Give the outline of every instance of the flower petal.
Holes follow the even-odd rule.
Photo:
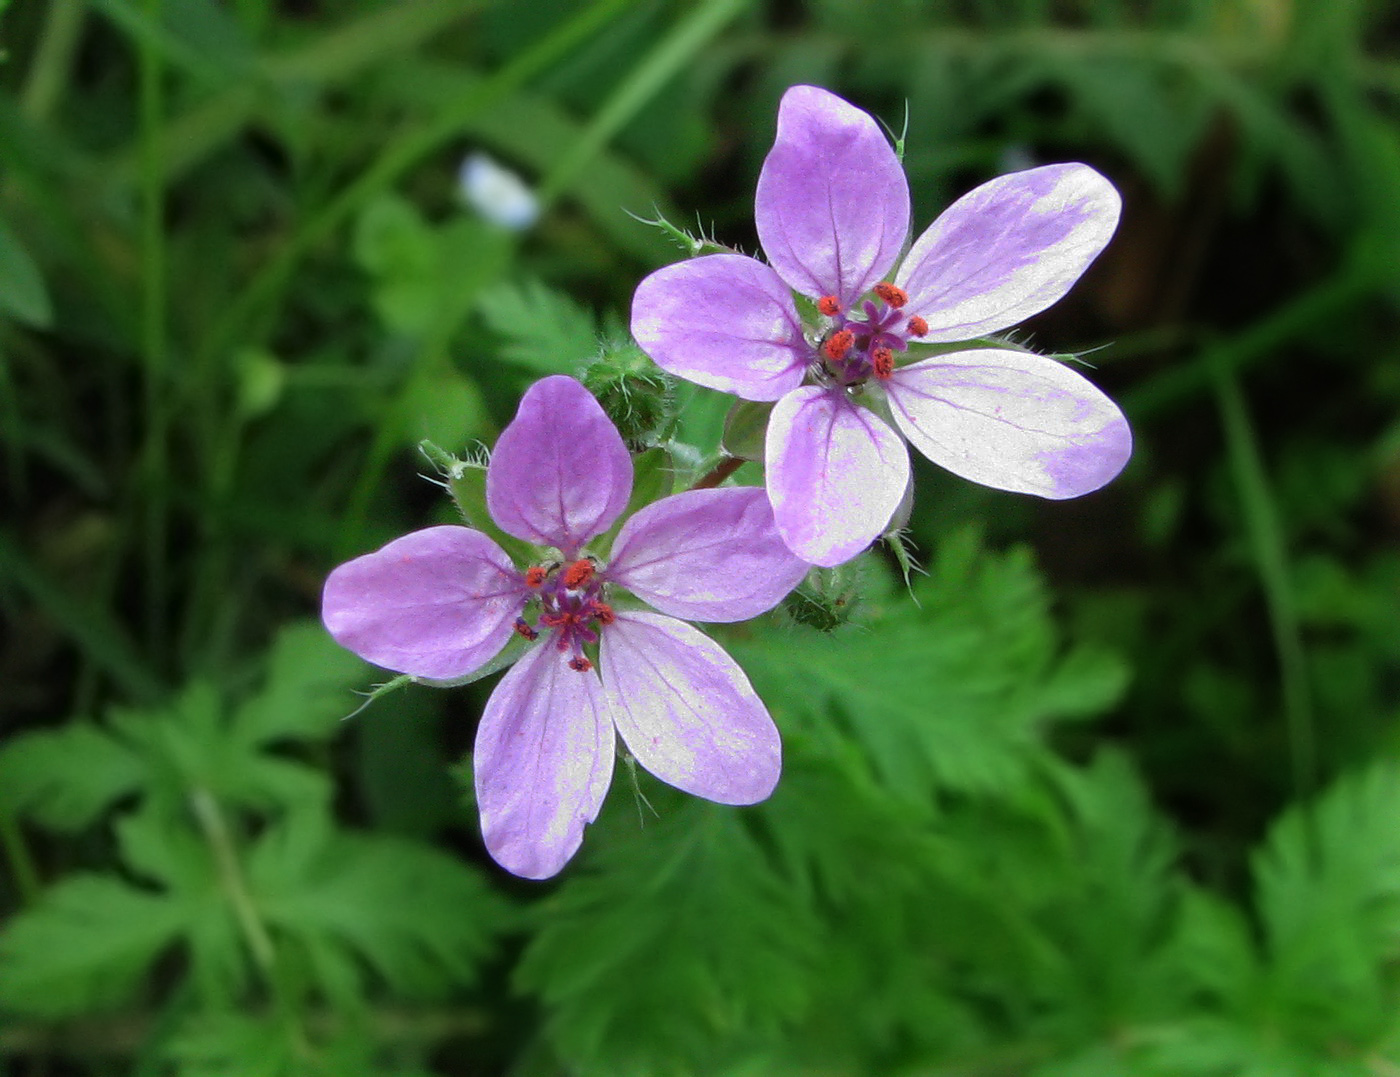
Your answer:
[[[811,349],[805,340],[789,288],[773,270],[754,259],[742,255],[716,254],[664,267],[643,279],[633,298],[631,330],[639,345],[661,368],[689,381],[751,400],[775,400],[800,384]]]
[[[911,248],[895,281],[910,295],[905,311],[922,316],[930,328],[921,340],[931,342],[968,340],[1012,326],[1058,301],[1106,246],[1118,225],[1122,199],[1109,181],[1087,165],[1071,163],[1046,166],[997,177],[963,196],[936,219]]]
[[[555,875],[579,848],[585,826],[596,818],[612,779],[615,737],[605,693],[596,673],[573,671],[556,648],[542,642],[521,658],[496,687],[488,701],[477,732],[473,757],[474,779],[484,841],[492,857],[505,869],[524,878],[539,879]]]
[[[458,526],[437,526],[411,533],[334,569],[325,582],[322,604],[322,620],[336,642],[376,665],[415,676],[447,680],[466,675],[491,659],[508,641],[527,594],[522,578],[496,544],[478,531]]]
[[[535,383],[523,396],[515,419],[502,431],[492,455],[486,482],[487,505],[493,519],[506,533],[532,543],[557,547],[571,558],[586,541],[607,529],[626,506],[634,477],[631,459],[618,431],[597,402],[576,379],[558,374]]]
[[[1047,357],[1013,350],[982,349],[945,354],[897,370],[886,386],[894,419],[912,445],[934,462],[967,479],[991,487],[1057,499],[1073,498],[1100,488],[1120,472],[1131,454],[1132,434],[1119,408],[1097,388],[1065,365]]]
[[[781,741],[774,723],[742,670],[716,643],[689,625],[665,616],[641,612],[622,612],[603,634],[601,656],[604,680],[616,725],[631,753],[655,776],[681,790],[724,804],[753,804],[769,796],[781,771]]]
[[[810,566],[790,552],[777,531],[766,492],[756,487],[694,490],[674,495],[645,507],[622,525],[606,575],[657,609],[676,618],[715,622],[743,621],[773,608],[803,578]]]
[[[770,418],[765,449],[768,491],[779,531],[790,549],[806,561],[830,568],[863,552],[882,532],[903,497],[909,474],[908,453],[899,437],[882,418],[848,401],[840,390],[811,386],[795,390],[776,405]]]
[[[847,307],[888,273],[903,246],[909,229],[909,192],[903,169],[884,133],[869,115],[826,90],[810,86],[793,86],[783,96],[779,110],[775,142],[762,167],[757,187],[755,217],[760,242],[775,270],[793,289],[815,298],[833,294]]]

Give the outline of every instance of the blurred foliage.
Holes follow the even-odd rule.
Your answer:
[[[0,7],[0,1073],[423,1076],[1386,1077],[1400,1071],[1400,9],[1384,0],[39,0]],[[927,569],[872,554],[844,575],[813,578],[785,612],[723,632],[784,734],[786,775],[771,800],[750,810],[693,801],[624,769],[576,864],[556,885],[527,885],[500,875],[444,774],[470,741],[483,686],[378,697],[346,723],[373,674],[303,622],[335,562],[422,523],[453,517],[421,472],[423,438],[469,457],[513,412],[520,390],[549,373],[625,357],[626,374],[649,377],[625,341],[635,284],[679,252],[633,216],[693,222],[699,235],[756,250],[751,206],[777,103],[792,82],[815,82],[902,128],[917,224],[996,171],[1056,160],[1085,160],[1120,187],[1122,229],[1082,284],[1022,332],[1039,346],[1077,354],[1132,420],[1136,460],[1105,492],[1073,504],[1032,504],[923,470],[906,538]],[[675,419],[637,430],[657,484],[698,475],[731,438],[729,400],[690,386],[663,389]],[[456,179],[467,151],[485,151],[525,177],[545,210],[526,233],[483,220],[464,203]],[[598,364],[591,375],[617,407],[636,406]]]

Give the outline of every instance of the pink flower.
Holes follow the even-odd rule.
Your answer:
[[[379,666],[435,681],[461,678],[484,666],[518,633],[533,643],[493,690],[478,729],[474,753],[475,783],[486,847],[503,868],[527,878],[545,878],[558,872],[580,846],[584,827],[596,817],[612,780],[615,730],[644,768],[677,788],[721,803],[750,804],[766,798],[779,778],[781,752],[778,731],[742,671],[717,644],[679,618],[719,622],[747,620],[775,606],[810,567],[791,554],[776,532],[767,499],[757,487],[683,492],[644,507],[622,525],[606,562],[590,553],[587,544],[608,530],[627,506],[633,479],[632,461],[618,432],[590,394],[575,379],[554,375],[532,386],[497,444],[487,474],[487,504],[496,525],[514,537],[544,548],[536,561],[520,568],[485,534],[463,526],[439,526],[413,532],[333,570],[324,587],[322,620],[337,642]],[[652,606],[654,613],[626,600],[623,591]]]
[[[1055,360],[1009,347],[971,347],[900,364],[911,346],[969,341],[1009,328],[1060,299],[1110,240],[1119,218],[1120,197],[1108,181],[1084,164],[1052,165],[999,177],[970,192],[945,211],[900,258],[909,230],[910,205],[906,177],[890,145],[870,116],[823,89],[798,85],[786,91],[780,107],[776,140],[761,170],[756,197],[756,228],[771,265],[738,254],[715,254],[662,268],[642,281],[634,297],[631,332],[661,368],[695,383],[757,401],[775,401],[766,436],[767,487],[779,530],[792,551],[816,565],[834,566],[860,553],[885,529],[906,490],[910,468],[904,441],[952,472],[983,485],[1060,500],[1089,493],[1116,477],[1131,453],[1131,434],[1119,409],[1086,379]],[[817,312],[805,325],[792,292],[810,298]]]

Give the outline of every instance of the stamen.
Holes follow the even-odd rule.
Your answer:
[[[615,614],[610,605],[600,602],[595,602],[593,608],[595,617],[601,625],[606,626],[612,624],[615,620]]]
[[[888,282],[882,282],[875,285],[873,289],[875,295],[886,303],[890,308],[899,309],[906,305],[908,301],[908,295],[904,290]]]
[[[592,562],[586,559],[581,559],[569,565],[563,575],[563,583],[566,589],[575,590],[585,585],[592,579],[595,570]]]
[[[892,350],[887,347],[881,346],[874,349],[872,356],[872,370],[875,377],[882,380],[886,380],[892,376],[894,368]]]
[[[586,657],[580,655],[570,659],[568,664],[570,668],[578,672],[589,672],[593,667],[591,661]]]
[[[829,359],[836,361],[843,360],[854,344],[854,333],[848,329],[842,329],[831,335],[824,343],[823,350]]]
[[[525,639],[531,641],[537,639],[539,634],[537,630],[533,628],[522,618],[517,619],[514,625],[514,630]]]
[[[541,587],[545,580],[547,575],[545,568],[541,566],[532,566],[527,571],[525,575],[525,582],[527,586],[532,589],[537,589]]]
[[[833,295],[828,295],[820,298],[817,305],[820,312],[824,315],[830,317],[834,317],[841,313],[841,308],[839,300]]]
[[[913,315],[908,320],[906,328],[911,336],[923,336],[927,334],[929,330],[927,323],[921,316]]]

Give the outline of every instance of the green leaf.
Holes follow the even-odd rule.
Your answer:
[[[868,620],[825,635],[771,632],[734,641],[732,649],[769,705],[806,731],[829,721],[833,713],[869,756],[878,774],[902,795],[925,802],[931,787],[1010,793],[1023,785],[1050,723],[1099,713],[1117,697],[1127,680],[1121,661],[1103,651],[1064,650],[1048,611],[1048,598],[1024,548],[997,555],[983,552],[972,532],[946,538],[927,576],[916,581],[917,607],[904,600],[865,603]]]
[[[25,815],[41,825],[61,830],[79,830],[92,824],[117,800],[141,788],[148,776],[148,764],[124,743],[96,725],[76,721],[64,728],[25,734],[0,750],[0,810]]]
[[[682,1060],[691,1060],[701,1073],[713,1064],[719,1045],[750,1030],[771,1030],[804,1007],[819,960],[817,923],[799,893],[775,871],[766,852],[732,808],[672,798],[662,790],[662,819],[639,828],[629,805],[619,804],[611,843],[596,833],[591,839],[597,851],[585,872],[576,872],[534,912],[537,929],[516,974],[521,987],[538,995],[549,1008],[548,1033],[565,1060],[582,1071],[615,1074],[650,1073],[656,1059],[666,1058],[678,1073],[689,1072]]]
[[[48,328],[52,322],[52,307],[43,279],[35,262],[3,220],[0,220],[0,313],[6,313],[21,322],[37,328]]]
[[[354,702],[349,690],[363,679],[367,668],[363,661],[335,643],[321,625],[309,622],[285,626],[278,634],[270,653],[263,689],[237,709],[233,724],[240,742],[261,747],[279,740],[321,740],[335,733]]]
[[[126,1002],[154,959],[177,938],[184,924],[184,911],[178,904],[108,876],[74,875],[50,889],[39,905],[14,917],[0,936],[0,1007],[47,1018],[72,1016]]]
[[[490,330],[502,339],[497,353],[504,359],[537,374],[576,373],[598,352],[600,328],[592,312],[567,295],[533,279],[525,279],[517,283],[502,283],[484,291],[478,297],[477,308],[483,321]]]
[[[248,879],[259,907],[272,927],[304,948],[325,994],[341,999],[360,996],[358,961],[362,960],[396,991],[429,996],[473,980],[507,921],[505,905],[486,886],[478,873],[433,848],[396,838],[358,835],[335,831],[322,810],[297,811],[267,831],[251,851],[248,861]]]

